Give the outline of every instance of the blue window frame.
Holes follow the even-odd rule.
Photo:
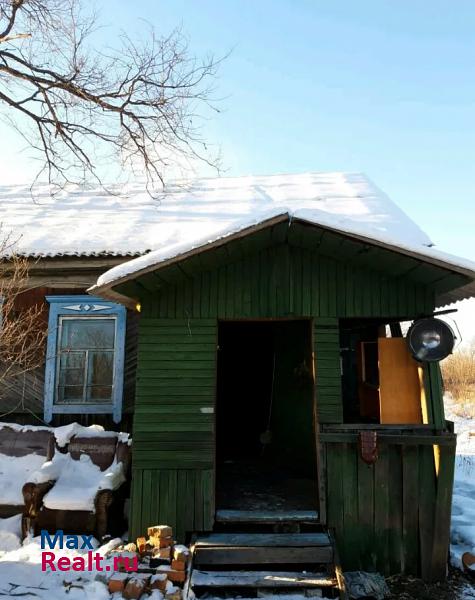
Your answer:
[[[126,308],[121,305],[90,296],[75,295],[77,296],[46,296],[50,305],[45,378],[45,392],[44,421],[50,422],[54,414],[112,414],[115,423],[121,420],[123,384]]]

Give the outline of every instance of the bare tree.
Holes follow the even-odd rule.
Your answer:
[[[1,311],[0,334],[0,386],[9,379],[40,367],[44,361],[47,330],[43,303],[22,304],[22,295],[28,292],[28,272],[29,264],[27,258],[13,254],[0,260],[0,307]],[[5,256],[12,248],[11,237],[6,236],[0,244],[0,256]]]
[[[101,182],[100,166],[109,163],[112,156],[122,164],[145,175],[149,189],[164,185],[164,173],[173,161],[190,162],[203,161],[217,167],[217,158],[211,155],[200,133],[199,120],[212,106],[210,99],[218,62],[211,57],[201,61],[190,55],[186,42],[178,30],[167,37],[157,37],[152,29],[140,37],[146,40],[136,44],[126,33],[114,38],[114,48],[97,50],[97,19],[95,14],[85,15],[81,0],[0,0],[0,105],[4,118],[20,131],[30,145],[40,153],[42,165],[37,177],[47,176],[49,182],[61,185],[68,183],[82,183],[91,177]]]

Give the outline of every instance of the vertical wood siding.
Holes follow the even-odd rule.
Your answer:
[[[326,446],[327,506],[328,525],[334,529],[341,559],[345,570],[375,570],[388,575],[401,572],[422,577],[426,580],[441,580],[445,578],[447,559],[455,446],[455,435],[445,434],[445,445],[435,446],[422,436],[405,435],[396,442],[384,441],[384,435],[379,438],[379,457],[374,465],[368,466],[360,458],[355,434],[337,435],[322,434]],[[438,450],[440,463],[437,473],[434,461],[434,447]]]
[[[319,317],[413,317],[419,313],[434,310],[434,294],[430,288],[413,282],[404,277],[391,277],[387,274],[334,259],[300,248],[284,245],[265,249],[255,254],[213,269],[205,269],[206,265],[198,265],[175,283],[164,284],[158,294],[152,294],[141,302],[146,315],[164,318],[214,318],[229,319],[252,318]]]
[[[409,317],[432,310],[434,297],[431,290],[401,277],[391,278],[387,274],[327,257],[316,251],[282,244],[244,255],[234,255],[224,248],[215,251],[226,254],[227,264],[215,266],[203,255],[162,272],[147,275],[138,281],[143,290],[139,343],[136,402],[135,406],[132,517],[131,531],[135,536],[153,521],[171,522],[180,532],[212,528],[215,510],[211,503],[214,496],[214,414],[199,409],[214,406],[216,377],[216,340],[218,319],[313,318],[317,408],[320,423],[342,423],[342,407],[340,381],[338,319],[346,317]],[[191,514],[178,509],[183,489],[188,489],[188,504]],[[163,481],[172,481],[170,490],[165,493]]]

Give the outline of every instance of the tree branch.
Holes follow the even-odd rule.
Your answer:
[[[220,62],[211,57],[201,62],[190,55],[182,35],[177,30],[167,37],[157,38],[152,29],[146,41],[138,44],[125,35],[120,36],[117,47],[107,52],[96,50],[86,44],[95,28],[95,17],[83,17],[79,0],[0,0],[0,24],[5,21],[0,38],[0,106],[43,158],[42,172],[47,171],[49,182],[61,185],[70,182],[82,183],[90,176],[100,182],[100,166],[114,157],[117,163],[132,171],[140,169],[150,187],[165,185],[165,172],[170,163],[202,162],[219,169],[219,157],[211,155],[201,135],[200,124],[204,115],[210,110],[216,110],[212,103],[213,83]]]

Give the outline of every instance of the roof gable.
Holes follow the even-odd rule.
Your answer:
[[[284,213],[180,253],[155,263],[153,253],[112,269],[99,279],[98,285],[92,287],[90,292],[133,305],[145,295],[158,293],[170,285],[179,285],[205,273],[220,270],[234,264],[254,263],[262,252],[280,253],[283,246],[298,248],[312,252],[323,260],[342,263],[357,271],[363,269],[384,275],[387,281],[391,279],[401,279],[432,291],[440,304],[446,302],[447,293],[470,282],[470,277],[465,273],[447,268],[447,264],[434,258],[430,260],[407,250],[403,251],[388,244],[377,244],[361,236],[351,235]],[[100,282],[114,275],[112,283]],[[133,273],[126,272],[130,267],[134,267]]]

